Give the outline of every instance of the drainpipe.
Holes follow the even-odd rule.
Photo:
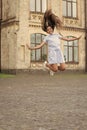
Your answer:
[[[2,14],[2,0],[0,0],[0,73],[1,71],[1,26]]]
[[[87,72],[87,17],[86,19],[87,15],[87,11],[86,7],[87,9],[87,4],[86,0],[85,1],[85,58],[86,56],[85,61],[85,72]]]

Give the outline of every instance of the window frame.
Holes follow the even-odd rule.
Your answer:
[[[79,63],[79,40],[74,40],[73,42],[72,40],[72,45],[68,44],[71,42],[67,41],[66,40],[66,45],[64,45],[64,51],[66,46],[66,51],[67,55],[65,58],[65,54],[64,53],[65,62],[69,64],[70,63],[74,64],[78,64]],[[76,62],[75,59],[75,50],[77,47],[77,56],[78,54],[77,58],[78,60]],[[72,60],[73,61],[68,60],[70,59],[70,52],[69,54],[70,49],[71,47],[72,53],[72,58],[71,56]],[[76,44],[75,41],[77,41],[77,45],[74,44]],[[75,38],[76,37],[70,36],[71,37]],[[67,57],[67,61],[66,62],[66,57]],[[69,37],[68,36],[68,38],[69,38]]]
[[[64,11],[63,10],[64,9],[63,6],[61,7],[63,8],[62,11],[65,12],[65,16],[63,13],[63,17],[76,19],[78,18],[78,5],[77,0],[76,1],[76,2],[73,0],[63,0],[62,2],[66,1],[64,2],[66,2],[66,10],[65,8],[66,12]],[[76,15],[77,16],[73,16],[74,14],[73,6],[75,6],[72,4],[76,3],[76,13],[75,11]],[[70,2],[71,8],[69,12],[68,9],[69,5],[68,5]],[[70,11],[71,11],[71,15],[69,16]]]
[[[46,60],[47,59],[47,45],[45,45],[39,49],[33,50],[32,49],[30,60],[31,58],[31,62],[42,62]],[[38,45],[42,42],[43,38],[43,35],[45,38],[46,35],[41,33],[32,33],[30,36],[31,38],[32,36],[32,34],[35,36],[35,42],[31,43],[33,42],[30,40],[31,44],[31,47],[33,44],[33,47]],[[37,35],[39,34],[41,39],[40,40],[42,41],[38,42],[37,42],[36,38],[37,40]],[[37,60],[38,54],[39,50],[40,52],[40,60]],[[32,57],[33,51],[35,55],[34,60],[32,60]],[[43,53],[43,50],[46,49],[45,51],[46,53]]]
[[[43,12],[43,0],[40,0],[40,11],[38,11],[36,7],[38,3],[37,0],[34,0],[34,4],[35,6],[33,12],[31,9],[31,4],[30,7],[30,12],[35,13],[44,13],[47,8],[48,4],[48,0],[46,0],[46,3],[45,8],[46,8]],[[33,0],[31,0],[31,1],[32,1]]]

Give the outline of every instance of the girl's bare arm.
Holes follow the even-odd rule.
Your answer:
[[[63,37],[60,39],[67,41],[71,41],[78,40],[82,37],[81,36],[77,38],[67,38]]]
[[[45,43],[46,42],[42,42],[42,43],[34,47],[30,47],[27,43],[26,45],[29,50],[33,50],[41,48]]]

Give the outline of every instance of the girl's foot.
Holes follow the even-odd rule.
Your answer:
[[[45,71],[47,68],[46,63],[47,65],[47,61],[46,60],[43,64],[43,70]]]
[[[54,73],[51,69],[50,71],[50,76],[53,76],[55,72]]]

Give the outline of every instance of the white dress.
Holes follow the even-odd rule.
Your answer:
[[[64,60],[64,59],[60,46],[60,40],[62,36],[59,34],[49,34],[49,35],[45,37],[44,42],[46,42],[48,45],[48,63],[51,64],[56,64],[57,63],[58,64],[66,62]]]

